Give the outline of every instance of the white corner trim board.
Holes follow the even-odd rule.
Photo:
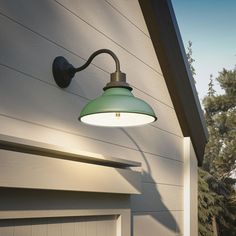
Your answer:
[[[184,236],[197,236],[198,234],[198,193],[198,167],[196,155],[193,148],[190,137],[185,137],[187,138],[184,138],[184,171]]]

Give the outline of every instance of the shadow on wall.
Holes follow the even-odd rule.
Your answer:
[[[150,179],[151,184],[148,184],[148,193],[152,194],[151,198],[155,202],[155,206],[152,205],[153,201],[147,201],[151,199],[149,199],[145,199],[144,194],[136,195],[132,196],[131,199],[131,206],[133,205],[132,202],[134,203],[136,207],[140,205],[144,205],[149,210],[145,211],[137,211],[134,209],[132,209],[132,224],[134,224],[134,217],[137,216],[148,216],[152,218],[160,224],[167,228],[168,229],[176,233],[180,233],[180,229],[174,217],[164,203],[155,183],[155,181],[152,177],[152,172],[149,164],[145,155],[135,140],[125,129],[121,128],[122,132],[124,132],[127,136],[135,145],[139,151],[144,161],[147,166],[147,171],[143,171],[141,175],[148,177],[148,179]],[[153,209],[157,209],[157,208],[160,209],[158,213],[158,210],[154,213]],[[144,230],[146,230],[147,224],[145,228]],[[134,235],[133,233],[132,231],[132,235]],[[139,232],[140,234],[141,236],[141,232]],[[132,229],[133,231],[133,226]]]

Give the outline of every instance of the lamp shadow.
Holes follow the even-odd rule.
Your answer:
[[[139,195],[135,195],[131,196],[132,219],[132,224],[134,224],[134,217],[137,216],[149,216],[151,217],[160,224],[177,234],[180,233],[180,228],[174,217],[163,201],[161,195],[158,190],[157,185],[154,183],[157,182],[153,179],[152,175],[152,171],[149,163],[146,156],[145,155],[138,144],[132,136],[125,129],[121,128],[120,129],[133,143],[137,148],[141,155],[141,156],[147,167],[147,171],[142,170],[142,178],[149,179],[148,183],[150,183],[148,187],[148,192],[152,194],[151,199],[152,197],[152,202],[148,202],[142,197],[143,193]],[[144,210],[137,210],[134,208],[139,208],[140,203],[143,204],[149,208],[153,209],[158,209],[156,212],[152,210],[142,211]],[[156,201],[156,205],[152,206],[153,200],[155,203]],[[142,189],[144,188],[143,183],[142,185]],[[132,231],[132,235],[134,235],[133,233]],[[133,226],[132,229],[133,231]]]

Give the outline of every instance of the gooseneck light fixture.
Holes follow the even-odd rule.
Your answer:
[[[89,102],[82,110],[79,117],[79,120],[84,123],[97,126],[120,127],[135,126],[147,124],[156,121],[157,119],[153,110],[146,102],[133,96],[131,92],[132,89],[128,83],[126,83],[126,74],[121,72],[120,67],[120,63],[116,55],[110,50],[106,49],[102,49],[96,51],[90,56],[85,64],[80,67],[76,68],[69,63],[65,58],[60,56],[55,58],[53,64],[53,74],[55,81],[59,87],[63,88],[68,87],[75,73],[83,70],[88,67],[94,58],[98,55],[104,53],[109,54],[114,59],[116,67],[116,71],[110,75],[111,80],[104,88],[104,93],[96,99]]]

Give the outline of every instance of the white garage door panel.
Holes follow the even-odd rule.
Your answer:
[[[116,222],[117,216],[105,216],[83,217],[78,217],[56,218],[34,219],[0,220],[0,236],[59,236],[72,236],[76,235],[83,236],[116,236]]]

